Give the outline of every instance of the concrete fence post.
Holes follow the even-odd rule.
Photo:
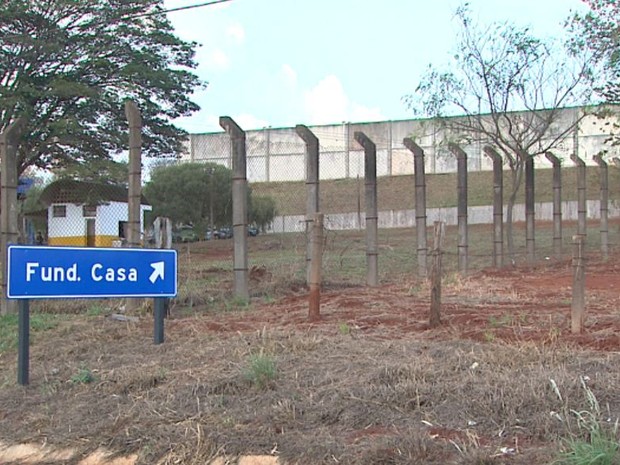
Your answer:
[[[603,159],[601,154],[594,156],[594,161],[598,164],[600,173],[600,224],[601,246],[601,253],[604,261],[608,260],[609,254],[609,230],[608,226],[609,200],[608,166],[607,162]]]
[[[17,186],[18,182],[17,155],[19,140],[22,136],[26,120],[18,119],[7,128],[0,136],[0,153],[2,169],[0,179],[1,186],[0,193],[0,245],[2,261],[2,294],[0,314],[16,314],[18,309],[17,301],[7,299],[7,271],[8,245],[18,241],[18,219]]]
[[[310,130],[306,125],[296,125],[295,130],[299,137],[305,142],[306,148],[306,214],[305,223],[306,245],[306,277],[307,285],[310,285],[312,253],[312,239],[311,235],[312,229],[312,225],[315,219],[315,215],[319,212],[319,140]]]
[[[376,150],[376,144],[362,132],[356,131],[354,135],[355,140],[364,148],[365,156],[365,196],[366,226],[367,286],[378,286],[378,222],[377,189]]]
[[[545,157],[553,164],[553,179],[552,183],[553,187],[553,245],[554,255],[556,259],[560,259],[562,254],[562,185],[561,160],[550,152],[546,152]]]
[[[503,267],[503,161],[501,155],[494,149],[490,145],[483,148],[484,153],[493,161],[493,221],[494,227],[493,250],[493,267],[498,268]]]
[[[233,254],[234,288],[235,296],[245,301],[249,301],[249,284],[247,238],[248,204],[247,168],[246,147],[246,134],[232,118],[224,116],[219,119],[220,126],[229,134],[231,141],[232,165],[233,172],[232,176],[233,228]]]
[[[526,227],[526,249],[527,261],[529,264],[533,264],[535,260],[535,180],[534,157],[527,154],[525,161],[525,205]]]
[[[577,234],[584,237],[587,235],[587,214],[586,191],[586,166],[584,161],[573,153],[570,157],[577,167],[577,190],[578,212],[578,229]]]
[[[426,191],[425,168],[424,153],[423,149],[410,138],[404,138],[403,143],[407,149],[413,153],[414,157],[415,198],[415,207],[417,243],[418,277],[427,277],[427,248],[426,213]]]
[[[459,272],[463,275],[467,273],[468,265],[468,193],[467,191],[468,187],[467,180],[468,176],[467,153],[463,150],[457,144],[449,143],[448,148],[453,155],[457,158],[457,181],[458,203],[457,213],[458,215],[458,266]]]
[[[141,247],[141,170],[142,120],[140,111],[137,106],[132,100],[125,103],[125,112],[129,125],[129,158],[128,209],[128,220],[127,243],[129,247]]]

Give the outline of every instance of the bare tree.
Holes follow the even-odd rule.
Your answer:
[[[528,28],[520,28],[509,22],[481,26],[471,21],[467,4],[457,9],[455,16],[460,26],[455,52],[445,72],[431,65],[413,93],[403,99],[417,115],[434,118],[438,123],[436,127],[453,139],[445,142],[469,143],[478,141],[493,145],[503,157],[510,170],[511,180],[507,204],[506,232],[509,254],[514,255],[513,228],[513,209],[523,177],[526,160],[558,147],[577,127],[588,111],[585,107],[576,112],[572,121],[560,120],[564,107],[583,106],[591,101],[591,73],[587,56],[572,53],[567,49],[534,37]]]

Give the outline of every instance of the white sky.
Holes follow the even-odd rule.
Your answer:
[[[412,114],[400,99],[413,91],[429,63],[439,66],[445,63],[453,46],[456,27],[454,11],[462,2],[455,0],[234,0],[224,4],[170,13],[170,18],[181,38],[201,43],[197,55],[199,76],[209,83],[207,90],[197,92],[193,99],[202,107],[200,112],[176,122],[191,133],[220,131],[219,116],[232,116],[243,129],[337,123],[411,118]],[[563,32],[562,23],[572,11],[585,8],[580,0],[469,0],[474,18],[486,22],[507,20],[521,26],[530,26],[538,37],[560,37]],[[201,3],[205,0],[164,0],[167,8]]]

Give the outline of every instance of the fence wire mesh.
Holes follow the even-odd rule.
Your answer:
[[[270,129],[246,133],[247,172],[252,198],[267,197],[275,201],[275,217],[257,237],[248,237],[249,255],[250,295],[263,297],[305,288],[307,273],[307,249],[306,216],[308,188],[306,181],[306,144],[292,129]],[[323,285],[325,289],[365,285],[367,276],[366,211],[364,153],[345,124],[338,129],[314,128],[313,132],[319,140],[320,191],[319,210],[325,214]],[[127,233],[127,189],[119,186],[62,180],[47,186],[41,196],[41,209],[23,215],[20,242],[72,246],[124,246]],[[405,171],[405,155],[412,165],[413,155],[407,151],[398,162],[397,149],[387,147],[393,139],[381,134],[374,134],[377,151],[377,170],[379,282],[383,284],[405,282],[417,279],[417,247],[415,223],[415,183],[412,173]],[[175,242],[179,252],[179,297],[175,303],[192,307],[208,304],[213,299],[227,300],[231,295],[233,245],[231,240],[214,240],[215,236],[204,235],[189,243]],[[562,169],[563,227],[562,256],[555,256],[553,246],[552,208],[553,190],[551,169],[543,167],[536,169],[536,263],[570,259],[573,235],[577,233],[577,169],[565,165]],[[469,269],[473,271],[493,266],[492,189],[492,172],[474,170],[470,164],[468,192],[468,247]],[[445,273],[457,272],[458,265],[458,233],[456,225],[457,182],[455,173],[433,174],[430,158],[426,160],[427,224],[427,248],[432,247],[432,223],[438,219],[448,223],[443,248]],[[596,166],[587,166],[587,258],[601,258],[600,189],[600,169]],[[215,163],[230,169],[232,165],[231,140],[226,133],[191,138],[190,161]],[[620,252],[620,169],[609,165],[609,224],[607,234],[610,255]],[[504,242],[504,265],[527,263],[522,189],[517,195],[514,229],[514,254],[509,256]],[[150,246],[149,224],[144,222],[145,213],[152,207],[143,199],[141,232],[144,246]],[[390,175],[396,162],[403,173]]]
[[[377,146],[377,178],[379,283],[395,283],[417,279],[417,244],[413,155],[401,142],[412,130],[397,125],[343,125],[310,128],[319,141],[319,211],[325,214],[325,230],[323,265],[323,286],[328,288],[365,285],[367,252],[364,149],[355,141],[354,130],[362,130]],[[294,129],[269,129],[246,132],[247,175],[252,198],[265,197],[273,199],[276,207],[275,216],[257,238],[249,238],[250,295],[273,295],[285,290],[304,288],[307,275],[307,252],[306,213],[308,206],[306,144]],[[434,139],[432,133],[417,137],[425,151],[427,250],[432,247],[433,222],[441,220],[447,224],[443,248],[445,273],[457,272],[458,267],[457,192],[456,157]],[[536,209],[535,263],[570,259],[572,235],[577,232],[577,169],[566,160],[562,169],[563,253],[559,258],[553,252],[552,171],[547,163],[538,160],[535,179]],[[492,218],[493,180],[490,161],[483,156],[481,143],[463,147],[468,156],[468,268],[473,271],[493,266],[493,231]],[[189,294],[199,296],[207,288],[212,295],[227,292],[209,270],[216,270],[232,279],[231,261],[233,244],[216,241],[205,248],[212,262],[184,278]],[[217,163],[232,168],[231,140],[226,133],[191,136],[189,161]],[[600,183],[598,166],[590,165],[587,169],[587,251],[591,258],[601,257],[601,242],[599,213]],[[532,263],[527,260],[523,185],[517,193],[514,211],[514,251],[509,256],[504,223],[504,265]],[[608,239],[610,255],[620,250],[620,169],[609,164],[609,224]],[[504,171],[504,221],[510,188],[510,172]],[[195,267],[190,253],[180,259]]]

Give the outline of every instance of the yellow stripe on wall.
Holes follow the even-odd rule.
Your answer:
[[[48,237],[48,245],[53,246],[74,246],[87,247],[87,236],[67,236],[65,237]],[[96,235],[95,238],[95,247],[112,247],[113,241],[117,241],[119,240],[118,236],[104,235]]]

